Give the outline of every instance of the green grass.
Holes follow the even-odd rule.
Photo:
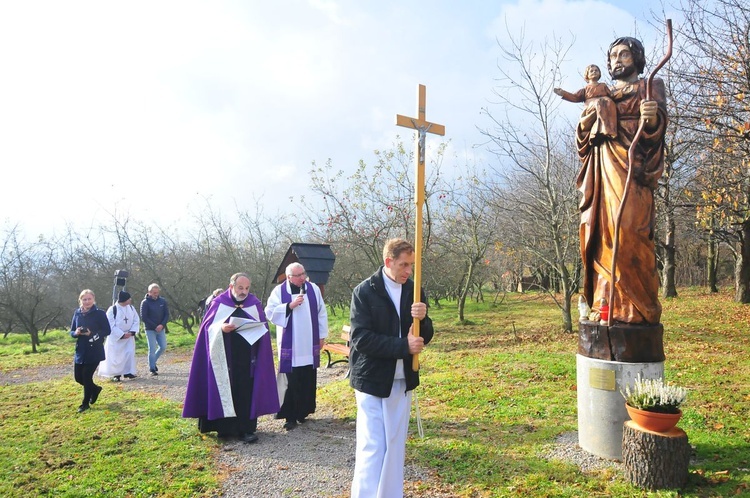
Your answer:
[[[713,296],[699,289],[680,289],[680,298],[663,301],[667,379],[690,389],[681,424],[696,451],[686,490],[646,493],[628,484],[619,474],[609,469],[586,474],[570,463],[546,460],[543,455],[559,434],[577,430],[575,357],[578,335],[562,333],[559,311],[549,298],[541,294],[509,295],[502,304],[467,303],[466,322],[458,322],[455,302],[430,309],[437,328],[434,341],[421,357],[421,387],[417,390],[426,438],[417,438],[415,424],[408,442],[407,459],[434,472],[442,492],[461,497],[564,497],[597,496],[709,497],[750,495],[750,425],[746,422],[750,407],[750,306],[733,303],[728,292]],[[39,495],[52,488],[65,497],[96,494],[117,480],[123,496],[207,496],[217,492],[220,473],[211,456],[216,449],[214,439],[199,436],[193,422],[179,419],[179,406],[160,399],[108,387],[107,401],[80,417],[71,412],[81,391],[71,378],[27,386],[3,386],[0,395],[0,471],[6,478],[0,484],[1,496]],[[43,338],[44,354],[23,353],[25,335],[0,340],[1,370],[41,364],[72,360],[73,341],[66,334]],[[352,392],[345,380],[320,387],[318,403],[332,408],[340,418],[354,419],[355,409]],[[170,347],[191,348],[195,338],[176,328],[169,336]],[[339,310],[330,319],[331,338],[336,339],[349,314]],[[435,490],[417,482],[408,493],[425,497],[435,495]]]
[[[220,489],[219,477],[212,461],[216,446],[210,438],[203,438],[196,432],[194,420],[181,419],[178,404],[155,397],[106,385],[102,398],[91,410],[79,415],[74,412],[82,390],[71,378],[33,384],[4,386],[0,398],[0,437],[4,443],[0,447],[0,496],[161,496],[165,497],[212,496]]]
[[[573,464],[547,460],[541,456],[559,434],[577,430],[576,365],[577,335],[561,333],[560,313],[549,298],[538,294],[511,295],[499,306],[472,303],[466,306],[470,324],[458,322],[455,304],[429,311],[437,325],[434,342],[421,357],[421,386],[418,391],[425,438],[417,438],[414,425],[408,444],[408,459],[437,472],[444,488],[457,496],[525,496],[544,497],[615,496],[693,497],[750,495],[750,428],[746,420],[750,403],[750,339],[746,331],[750,320],[750,306],[733,303],[730,294],[711,295],[695,289],[682,289],[680,298],[664,301],[666,378],[691,389],[681,423],[696,451],[696,462],[691,465],[688,487],[679,494],[675,491],[643,492],[624,481],[623,477],[609,469],[583,475]],[[353,418],[356,410],[345,401],[351,392],[344,381],[323,388],[319,399],[337,407],[339,416]]]

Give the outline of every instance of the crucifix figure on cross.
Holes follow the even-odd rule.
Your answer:
[[[418,87],[418,96],[417,119],[396,114],[396,125],[414,129],[419,133],[416,138],[417,148],[417,164],[424,164],[425,150],[425,139],[428,132],[441,136],[445,136],[445,127],[439,124],[431,123],[426,120],[426,87],[420,84]]]
[[[417,130],[415,146],[416,150],[415,158],[416,166],[415,191],[416,214],[415,219],[415,261],[413,277],[415,290],[414,295],[415,303],[421,299],[421,266],[422,244],[422,214],[425,197],[425,148],[426,134],[431,133],[441,136],[445,136],[445,127],[439,124],[431,123],[426,120],[426,86],[419,84],[418,89],[418,95],[417,118],[412,118],[396,114],[396,125]],[[419,336],[419,320],[414,318],[413,327],[414,336]],[[419,371],[419,357],[415,354],[413,358],[413,371]]]

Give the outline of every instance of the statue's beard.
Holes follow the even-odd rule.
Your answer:
[[[627,79],[636,73],[636,69],[634,65],[628,66],[615,66],[610,73],[613,79],[620,80]]]

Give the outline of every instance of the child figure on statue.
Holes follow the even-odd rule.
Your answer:
[[[594,139],[601,140],[608,137],[613,138],[617,136],[617,111],[608,86],[604,83],[600,83],[601,73],[600,69],[595,63],[586,67],[584,78],[587,82],[586,86],[573,94],[559,88],[554,88],[553,92],[569,102],[585,102],[585,107],[580,120],[595,119],[590,131],[591,135]]]

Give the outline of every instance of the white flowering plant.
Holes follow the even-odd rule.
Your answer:
[[[632,389],[628,386],[622,394],[625,399],[627,404],[634,408],[647,411],[663,413],[670,413],[674,414],[679,413],[680,406],[683,404],[687,396],[687,390],[684,388],[664,383],[662,379],[642,379],[639,375]]]

